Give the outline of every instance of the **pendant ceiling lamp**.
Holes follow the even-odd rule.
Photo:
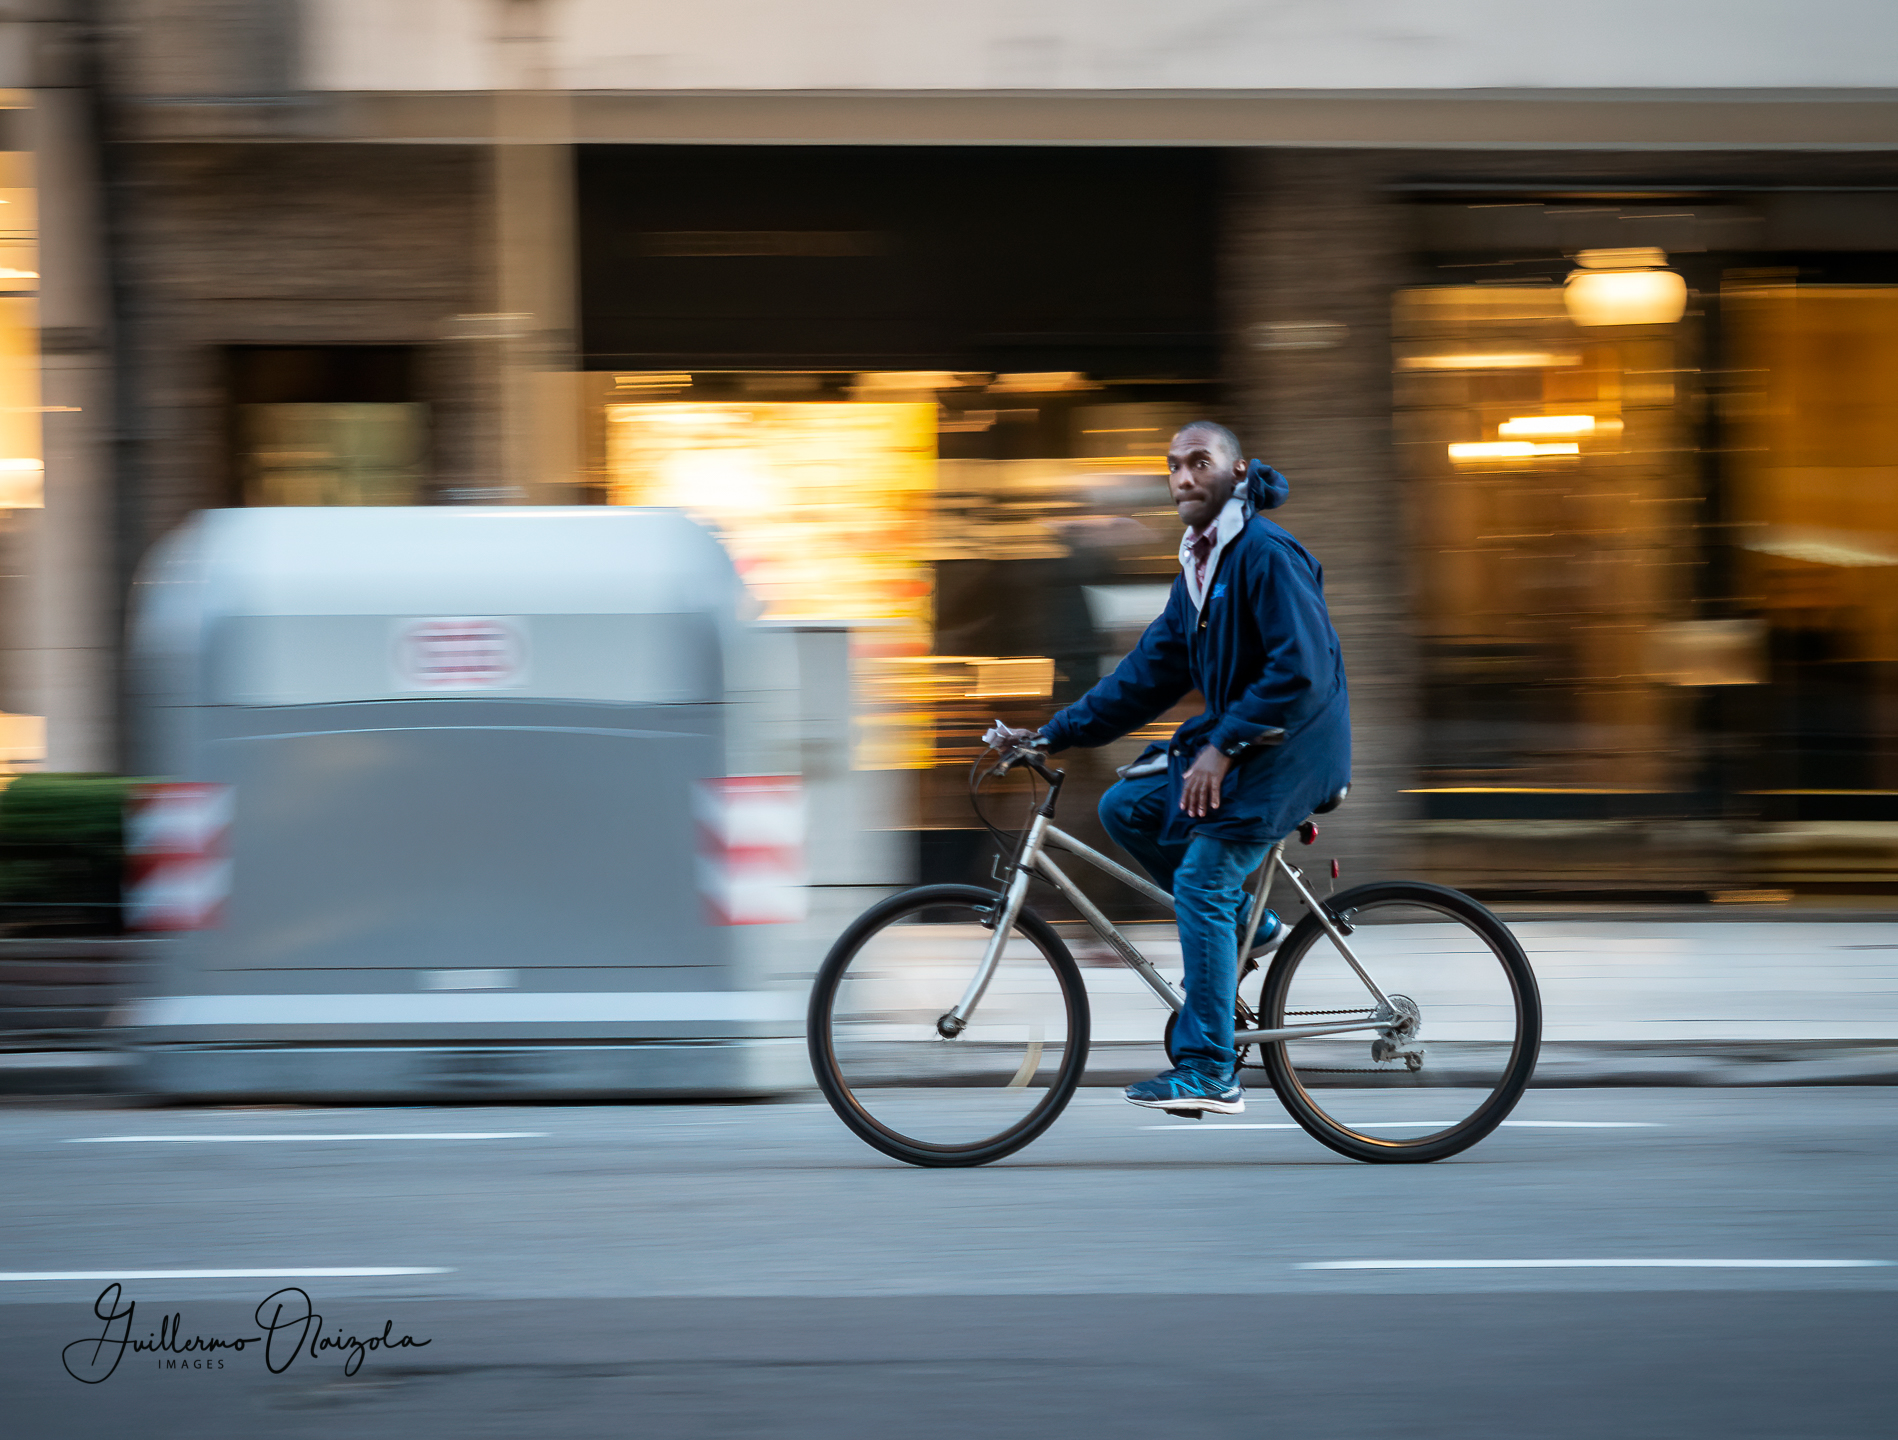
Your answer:
[[[1678,321],[1686,310],[1687,290],[1682,276],[1666,268],[1666,253],[1654,247],[1584,250],[1575,256],[1578,268],[1568,276],[1564,292],[1565,305],[1574,324],[1586,327],[1666,324]]]

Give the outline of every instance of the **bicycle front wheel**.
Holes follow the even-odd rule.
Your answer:
[[[1535,979],[1522,948],[1498,918],[1466,894],[1428,883],[1395,881],[1358,886],[1330,901],[1334,913],[1352,927],[1346,943],[1401,1017],[1387,1028],[1270,1043],[1262,1047],[1264,1064],[1286,1110],[1314,1137],[1340,1153],[1369,1162],[1429,1162],[1459,1153],[1493,1131],[1513,1109],[1533,1074],[1541,1037],[1541,1007]],[[1266,1028],[1342,1023],[1375,1015],[1377,1001],[1314,916],[1306,916],[1282,945],[1268,972],[1261,996],[1260,1019]]]
[[[1000,895],[974,886],[934,885],[903,892],[866,911],[839,939],[816,976],[807,1017],[807,1039],[814,1075],[829,1102],[852,1132],[882,1152],[921,1167],[973,1166],[1001,1158],[1031,1142],[1057,1118],[1078,1085],[1086,1059],[1089,1017],[1080,971],[1062,941],[1040,917],[1022,911],[1007,939],[997,968],[966,1029],[953,1039],[942,1036],[937,1022],[958,1003],[979,967],[1003,901]]]

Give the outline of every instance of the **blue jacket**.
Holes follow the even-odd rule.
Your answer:
[[[1205,712],[1181,725],[1170,741],[1150,746],[1142,760],[1165,750],[1168,756],[1167,819],[1159,837],[1163,843],[1182,843],[1196,833],[1227,840],[1277,840],[1350,779],[1350,731],[1346,682],[1340,646],[1323,598],[1321,566],[1290,533],[1256,512],[1282,504],[1289,487],[1279,472],[1254,459],[1245,484],[1252,513],[1244,529],[1221,553],[1202,612],[1195,612],[1183,575],[1175,580],[1165,610],[1146,630],[1136,648],[1088,694],[1053,717],[1043,730],[1051,750],[1103,745],[1151,722],[1195,689],[1206,699]],[[1184,773],[1206,743],[1225,749],[1240,741],[1250,742],[1224,780],[1220,808],[1197,820],[1178,809]]]

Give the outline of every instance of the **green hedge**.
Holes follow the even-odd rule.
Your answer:
[[[90,850],[120,853],[123,847],[123,817],[129,789],[136,781],[124,776],[90,773],[30,773],[15,777],[0,794],[0,842],[73,845]]]
[[[15,777],[0,794],[0,924],[13,933],[114,932],[119,930],[124,811],[132,778],[106,774],[74,773],[30,773]]]

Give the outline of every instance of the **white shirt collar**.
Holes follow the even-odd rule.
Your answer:
[[[1248,519],[1243,499],[1236,493],[1226,503],[1213,522],[1214,547],[1205,569],[1206,579],[1210,582],[1217,572],[1219,558],[1228,544],[1242,532]],[[1203,608],[1205,596],[1197,577],[1192,548],[1194,540],[1204,533],[1188,529],[1182,537],[1179,555],[1190,597],[1196,609]]]

